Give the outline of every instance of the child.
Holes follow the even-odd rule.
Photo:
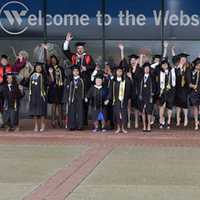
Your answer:
[[[79,130],[83,129],[84,117],[84,111],[83,104],[85,97],[85,88],[83,80],[80,76],[80,67],[77,65],[73,65],[72,68],[72,74],[73,76],[71,81],[70,81],[68,93],[67,97],[68,99],[68,119],[67,123],[68,123],[67,127],[72,131],[75,130]]]
[[[109,98],[108,96],[109,101],[112,101],[113,105],[114,117],[117,124],[117,129],[115,133],[118,134],[121,130],[123,133],[127,133],[126,128],[127,128],[128,116],[128,102],[130,98],[130,92],[131,86],[130,81],[124,74],[124,68],[119,66],[116,70],[116,76],[111,85],[109,93]]]
[[[90,100],[91,100],[92,110],[92,118],[94,125],[93,133],[94,132],[96,132],[100,130],[99,126],[99,122],[101,122],[102,127],[101,125],[102,132],[104,132],[106,131],[105,126],[105,104],[106,96],[105,91],[102,85],[103,81],[103,74],[97,74],[95,80],[95,85],[91,87],[85,99],[86,103],[87,102]]]
[[[29,97],[30,101],[29,108],[30,115],[34,117],[34,131],[37,132],[39,131],[42,132],[45,130],[45,119],[47,108],[46,86],[46,78],[43,72],[43,67],[42,63],[36,63],[34,71],[30,78],[29,87]],[[39,121],[41,123],[41,127],[39,130]]]
[[[139,94],[139,109],[142,114],[143,127],[143,131],[148,132],[152,131],[151,130],[151,119],[153,108],[153,98],[155,85],[152,77],[150,73],[150,67],[151,67],[150,63],[145,63],[143,66],[144,71],[144,75],[142,77],[140,81]]]
[[[3,116],[4,122],[6,129],[6,131],[12,131],[14,130],[15,132],[19,131],[19,121],[18,123],[19,115],[19,106],[20,100],[23,96],[24,95],[22,86],[19,86],[11,73],[10,73],[8,74],[7,75],[6,82],[1,89],[2,96],[4,100],[3,111]]]

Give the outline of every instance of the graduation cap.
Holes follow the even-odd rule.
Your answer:
[[[103,71],[100,71],[96,74],[95,79],[103,79]]]
[[[181,53],[177,55],[179,58],[185,57],[186,58],[191,55],[185,53]]]
[[[195,65],[193,66],[195,66],[199,64],[200,64],[200,57],[197,57],[196,59],[191,62]]]
[[[134,54],[132,54],[128,56],[129,60],[133,59],[131,58],[138,59],[139,57],[139,56]]]
[[[77,42],[75,45],[76,47],[81,46],[83,46],[84,47],[86,43],[84,42]]]
[[[2,54],[1,57],[1,59],[8,59],[8,56],[4,54]]]
[[[156,55],[153,55],[153,60],[157,59],[155,58],[161,59],[162,57],[162,56],[158,54],[154,54]]]
[[[78,65],[72,65],[71,68],[72,71],[76,69],[80,71],[80,66]]]
[[[8,72],[4,74],[6,77],[9,76],[15,76],[19,73],[15,72]]]
[[[124,71],[125,69],[123,66],[119,65],[120,66],[116,66],[116,70],[120,70]]]
[[[161,65],[166,64],[170,65],[169,64],[169,63],[167,59],[165,59],[161,61]]]
[[[149,62],[145,62],[147,63],[144,63],[142,67],[144,68],[147,67],[151,68],[151,64]]]

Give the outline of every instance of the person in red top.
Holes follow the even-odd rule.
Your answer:
[[[5,84],[6,79],[6,75],[7,73],[11,73],[12,71],[12,66],[8,63],[8,59],[7,55],[1,55],[0,62],[0,90],[2,86],[3,87],[4,82]],[[2,114],[3,110],[3,97],[1,93],[0,94],[0,127],[3,126]]]
[[[8,59],[7,55],[1,55],[0,62],[0,83],[4,82],[5,80],[5,74],[13,72],[12,71],[12,66],[8,63]]]

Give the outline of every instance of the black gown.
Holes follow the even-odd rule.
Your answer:
[[[143,71],[141,67],[138,66],[140,65],[138,65],[135,71],[136,72],[131,71],[132,76],[131,85],[131,104],[133,108],[138,109],[139,109],[139,89],[140,85],[139,83],[143,73],[142,73]]]
[[[46,87],[46,83],[44,75],[40,74],[38,75],[37,73],[33,73],[30,78],[29,87],[30,104],[29,105],[29,114],[32,116],[38,116],[36,117],[46,116],[47,112],[47,102]]]
[[[105,107],[104,102],[107,98],[105,89],[103,87],[99,88],[92,86],[89,91],[87,95],[87,100],[88,98],[91,102],[91,106],[92,118],[93,122],[98,120],[103,121],[101,120],[105,121],[106,119]],[[100,112],[103,115],[101,116],[100,117]]]
[[[187,70],[181,71],[181,69],[180,68],[176,68],[176,88],[175,103],[177,107],[184,108],[188,108],[188,103],[189,87],[189,79],[190,69],[189,67],[185,69]]]
[[[84,107],[83,102],[84,104],[85,92],[84,83],[82,79],[80,78],[76,79],[78,80],[74,80],[74,79],[70,82],[69,87],[67,98],[68,100],[68,128],[71,130],[80,130],[83,128],[84,118]]]
[[[155,82],[152,76],[150,74],[146,80],[143,75],[140,81],[139,98],[139,111],[141,112],[145,111],[148,115],[152,114],[153,110],[153,99],[155,91]]]
[[[200,104],[200,72],[197,72],[196,70],[192,70],[194,71],[191,71],[190,78],[190,84],[196,85],[197,87],[196,89],[190,88],[189,99],[189,105],[192,106],[199,106]]]
[[[119,100],[120,84],[122,81],[113,80],[110,88],[108,100],[112,101],[113,107],[114,119],[118,125],[119,124],[122,123],[125,128],[127,126],[128,118],[128,102],[131,97],[131,93],[130,95],[131,89],[131,83],[129,78],[125,77],[124,82],[125,80],[125,87],[124,96],[122,101]]]
[[[95,64],[94,60],[93,60],[92,56],[87,53],[83,53],[83,55],[81,56],[76,53],[71,52],[69,47],[69,49],[68,50],[64,50],[64,53],[68,59],[69,59],[72,65],[76,65],[80,66],[80,70],[82,66],[86,67],[86,71],[82,71],[81,74],[81,76],[84,82],[85,87],[85,91],[88,91],[92,85],[91,76],[94,70],[96,65]],[[87,125],[88,119],[88,104],[84,102],[84,124]]]
[[[53,73],[54,81],[52,81],[50,75],[48,71],[48,80],[49,78],[48,85],[48,103],[53,104],[61,104],[62,102],[63,93],[64,89],[64,73],[63,69],[59,66],[49,66],[53,68]]]
[[[165,79],[164,88],[161,89],[160,80],[160,73],[162,73],[162,70],[161,70],[158,77],[158,81],[156,82],[158,87],[157,86],[158,98],[159,102],[160,106],[161,106],[166,103],[166,108],[171,109],[173,108],[175,99],[175,86],[173,86],[172,81],[172,73],[170,69],[168,73],[165,73]]]
[[[3,115],[4,123],[12,128],[16,127],[18,124],[18,120],[20,100],[23,97],[24,93],[19,90],[18,85],[13,85],[12,83],[9,90],[9,88],[8,84],[6,84],[1,88],[1,92],[4,100],[3,110]]]

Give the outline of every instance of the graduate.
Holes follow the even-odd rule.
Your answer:
[[[67,94],[68,106],[68,116],[67,127],[72,131],[77,130],[81,130],[83,129],[84,121],[84,103],[83,105],[85,98],[85,87],[84,82],[80,75],[80,67],[77,65],[73,65],[72,68],[72,79],[69,84],[68,95]]]
[[[123,44],[119,44],[118,46],[120,50],[121,55],[121,59],[120,66],[124,67],[127,72],[127,76],[130,78],[131,82],[131,101],[129,105],[128,112],[128,128],[132,127],[131,126],[131,106],[134,110],[134,112],[135,128],[137,129],[139,125],[139,120],[138,101],[138,83],[142,74],[142,69],[140,65],[143,65],[141,64],[142,60],[142,55],[139,56],[134,54],[128,56],[128,63],[126,60],[124,56],[124,46]]]
[[[93,87],[92,85],[86,96],[85,100],[87,103],[90,99],[91,105],[91,107],[92,119],[94,127],[93,132],[101,131],[104,132],[106,131],[105,127],[106,117],[105,109],[105,105],[109,103],[107,99],[106,92],[106,91],[103,87],[103,72],[99,72],[96,76],[95,79],[95,83]]]
[[[155,90],[155,83],[153,78],[150,72],[151,67],[150,63],[144,63],[143,68],[144,72],[139,84],[140,84],[139,89],[139,109],[142,114],[143,130],[143,131],[148,132],[152,131],[151,130],[151,117],[153,110],[153,98]]]
[[[199,122],[198,117],[200,101],[200,58],[196,58],[194,62],[194,68],[195,69],[191,70],[189,82],[190,91],[189,98],[189,105],[192,106],[193,110],[193,114],[195,122],[194,130],[199,130]]]
[[[64,53],[71,63],[73,65],[78,65],[80,68],[81,76],[84,82],[85,86],[85,90],[88,91],[90,88],[92,84],[91,80],[91,76],[95,68],[95,63],[91,55],[88,54],[85,49],[85,42],[77,42],[75,46],[76,46],[76,52],[71,52],[69,46],[72,39],[73,38],[71,33],[68,33],[66,37],[66,39],[63,46],[64,52]],[[88,119],[87,120],[88,112],[88,104],[86,103],[84,103],[84,124],[87,125]]]
[[[113,106],[114,118],[117,125],[117,129],[115,133],[117,134],[121,132],[122,131],[123,133],[127,133],[127,129],[126,131],[128,120],[128,102],[130,98],[131,87],[131,83],[129,78],[124,74],[124,68],[120,66],[118,66],[116,70],[116,75],[110,87],[109,95],[108,97],[109,101],[112,101]]]
[[[3,114],[4,124],[7,132],[9,131],[13,131],[18,132],[19,130],[19,110],[20,100],[23,96],[24,95],[23,88],[22,86],[18,85],[16,79],[12,76],[14,76],[12,73],[8,73],[6,76],[6,82],[0,90],[2,90],[0,92],[4,100],[3,110]]]
[[[47,88],[47,84],[46,75],[44,72],[42,63],[36,63],[33,74],[30,76],[29,85],[29,113],[34,119],[34,131],[36,132],[40,131],[41,132],[45,131],[45,119],[47,111],[47,92],[46,94]],[[39,122],[41,126],[39,127]]]
[[[137,129],[139,126],[139,92],[138,94],[139,88],[139,80],[141,79],[142,73],[142,67],[140,67],[139,60],[142,59],[142,54],[140,57],[134,54],[133,54],[129,56],[129,72],[127,74],[131,81],[131,106],[132,106],[134,110],[135,128]]]
[[[92,74],[91,79],[94,86],[95,82],[95,78],[97,74],[102,73],[103,73],[103,83],[102,83],[105,95],[106,96],[108,96],[109,92],[109,90],[111,83],[114,78],[112,70],[110,64],[107,62],[105,62],[105,65],[103,71],[101,69],[99,63],[96,63],[96,67],[93,73]],[[114,129],[113,113],[112,102],[109,102],[106,106],[105,104],[106,125],[107,129],[109,128],[110,130]]]
[[[190,66],[190,65],[187,59],[187,58],[189,55],[184,53],[180,53],[182,54],[177,55],[179,59],[178,66],[175,66],[176,70],[176,94],[175,98],[176,100],[175,105],[176,103],[176,125],[179,126],[180,126],[181,118],[181,110],[183,110],[184,116],[184,126],[186,127],[188,124],[188,103],[189,85]]]
[[[159,75],[157,83],[158,87],[158,91],[159,109],[159,120],[160,126],[159,124],[160,129],[165,128],[170,129],[172,114],[172,109],[174,105],[175,95],[176,77],[175,68],[173,68],[171,69],[167,60],[164,60],[161,62]],[[167,121],[165,121],[165,111],[167,108]]]
[[[62,116],[61,107],[63,94],[64,86],[64,73],[63,68],[59,66],[59,62],[58,58],[54,55],[51,55],[50,58],[50,64],[48,67],[48,103],[51,104],[52,104],[51,115],[52,119],[51,124],[54,129],[57,126],[62,127]]]

